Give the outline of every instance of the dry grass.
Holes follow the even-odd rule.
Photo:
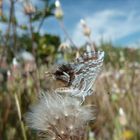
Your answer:
[[[140,126],[140,93],[140,85],[139,87],[140,79],[140,64],[135,62],[138,59],[136,58],[132,61],[126,60],[122,62],[120,60],[114,61],[115,65],[112,65],[113,59],[112,59],[111,63],[107,60],[104,66],[104,70],[102,72],[95,85],[94,94],[86,99],[86,104],[93,104],[96,109],[96,116],[97,118],[95,122],[91,122],[90,127],[90,135],[89,140],[140,140],[140,134],[139,130]],[[7,81],[3,81],[0,92],[0,116],[1,114],[0,123],[0,140],[19,140],[26,139],[24,135],[23,131],[25,131],[27,138],[31,140],[37,140],[36,136],[33,131],[31,131],[25,126],[20,125],[24,122],[23,117],[25,113],[29,110],[29,105],[35,101],[38,95],[38,91],[41,89],[47,90],[46,89],[54,84],[53,79],[49,84],[46,78],[45,73],[48,68],[44,65],[41,65],[38,69],[26,74],[24,72],[25,69],[21,68],[21,69],[11,67],[12,74],[8,76]],[[15,94],[18,100],[21,111],[21,120],[19,114],[15,100]],[[113,56],[109,56],[109,58],[114,58]],[[123,64],[120,66],[118,65]]]

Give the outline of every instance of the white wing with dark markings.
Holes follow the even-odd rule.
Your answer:
[[[76,59],[73,63],[62,65],[58,68],[54,74],[56,78],[56,79],[61,80],[66,83],[67,83],[67,86],[65,87],[61,87],[56,89],[56,92],[62,92],[73,95],[74,96],[84,97],[88,95],[91,95],[92,93],[91,91],[96,79],[101,71],[103,64],[104,56],[104,52],[102,51],[98,51],[96,52],[84,53],[84,55]]]

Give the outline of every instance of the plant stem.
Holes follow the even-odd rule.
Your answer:
[[[32,54],[35,56],[34,43],[34,39],[33,30],[32,21],[32,17],[33,16],[29,15],[29,25],[30,29],[31,39],[32,50]]]
[[[75,43],[74,43],[66,29],[62,20],[59,20],[59,23],[61,28],[65,34],[66,36],[69,40],[73,46],[74,47],[76,47]]]
[[[5,44],[3,48],[3,49],[0,60],[0,67],[3,61],[3,57],[6,56],[7,56],[9,49],[8,51],[8,46],[10,46],[9,42],[10,38],[10,34],[11,30],[12,21],[14,9],[14,5],[15,1],[14,0],[10,0],[10,6],[9,15],[9,19],[7,24],[8,24],[6,32],[4,36],[5,38],[4,44]],[[10,47],[9,47],[10,49],[12,48]]]
[[[14,54],[17,50],[17,25],[16,21],[14,21],[13,24],[13,39],[14,45],[13,43],[14,51],[13,50]],[[14,20],[16,19],[15,12],[15,6],[13,4],[13,16]]]
[[[21,118],[21,111],[19,102],[17,94],[15,92],[15,95],[14,95],[17,109],[17,111],[19,119],[22,132],[23,138],[25,140],[27,140],[25,128]]]
[[[93,40],[92,41],[91,36],[88,36],[89,44],[90,42],[91,48],[94,52],[95,51],[97,50],[96,47],[95,41],[94,43]]]
[[[40,21],[37,31],[39,33],[42,26],[45,20],[45,16],[41,19],[41,23]]]

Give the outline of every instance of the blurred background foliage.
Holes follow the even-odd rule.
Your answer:
[[[45,20],[46,20],[50,17],[54,17],[55,4],[48,0],[44,0],[44,6],[41,10],[38,6],[33,7],[29,1],[25,2],[24,7],[25,16],[29,19],[29,23],[25,25],[19,25],[15,15],[15,8],[14,4],[19,0],[10,0],[10,11],[8,17],[1,10],[0,21],[8,26],[5,32],[0,31],[0,140],[37,140],[35,132],[28,129],[24,123],[24,115],[29,108],[29,105],[35,101],[38,95],[41,90],[46,90],[51,87],[53,87],[54,81],[47,77],[45,73],[49,70],[52,70],[54,65],[64,62],[69,62],[74,60],[77,53],[81,53],[86,47],[86,45],[80,48],[71,47],[67,47],[66,44],[61,44],[61,40],[60,37],[46,33],[42,35],[39,32]],[[139,132],[140,124],[140,90],[139,86],[140,78],[140,49],[113,46],[111,42],[101,42],[97,49],[105,51],[104,70],[98,79],[95,88],[93,96],[86,99],[88,105],[90,103],[97,107],[97,120],[93,123],[90,124],[89,133],[89,140],[140,140],[140,130]],[[39,26],[35,29],[33,25],[35,22],[39,22]],[[23,34],[18,34],[19,30]],[[4,2],[1,0],[0,3]]]

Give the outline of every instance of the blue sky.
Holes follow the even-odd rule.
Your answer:
[[[102,37],[105,41],[109,41],[111,40],[114,44],[121,45],[131,46],[135,47],[138,44],[140,44],[140,0],[74,0],[60,0],[62,7],[64,11],[64,22],[67,29],[74,41],[77,45],[78,46],[82,44],[86,41],[86,37],[83,37],[81,29],[80,20],[82,18],[84,18],[92,30],[92,39],[97,43],[99,43]],[[44,25],[41,30],[41,34],[46,32],[58,35],[60,35],[63,42],[65,39],[65,37],[56,19],[54,18],[49,18],[49,19],[45,21]],[[21,23],[22,22],[27,22],[27,19],[20,17],[23,17],[21,8],[18,4],[17,9],[17,17],[19,17]],[[32,0],[33,2],[38,4],[38,0]],[[0,23],[0,27],[2,27],[1,25]]]

